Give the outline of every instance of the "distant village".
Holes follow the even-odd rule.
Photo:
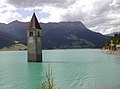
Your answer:
[[[3,47],[5,48],[0,49],[2,51],[9,51],[14,50],[12,51],[16,50],[15,51],[19,50],[17,51],[22,50],[27,50],[27,46],[21,43],[19,42],[21,41],[14,41],[14,44],[8,47]]]
[[[120,51],[120,33],[115,34],[112,38],[111,36],[111,39],[107,40],[105,44],[102,48],[103,49],[110,51],[110,50],[113,51]],[[0,49],[2,51],[17,50],[19,51],[20,50],[27,50],[27,46],[21,43],[19,42],[21,41],[14,41],[14,44],[8,47],[3,47],[5,48]]]
[[[120,33],[118,33],[114,35],[111,39],[107,40],[107,41],[103,47],[103,49],[114,51],[120,51]]]

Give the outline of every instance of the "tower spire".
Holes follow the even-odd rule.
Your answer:
[[[28,38],[27,45],[28,58],[28,62],[42,62],[42,37],[41,28],[38,21],[36,16],[35,13],[36,12],[34,12],[31,20],[29,24],[29,29],[27,31],[28,36],[27,34]]]
[[[29,30],[41,29],[41,28],[38,21],[36,16],[34,12],[31,20],[29,24]]]

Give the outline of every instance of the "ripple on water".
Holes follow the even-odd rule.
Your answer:
[[[81,49],[77,50],[44,50],[43,53],[44,62],[42,63],[28,63],[27,61],[26,52],[0,52],[0,89],[32,89],[37,88],[38,84],[42,82],[44,79],[45,74],[48,67],[48,64],[50,64],[51,68],[53,73],[54,79],[56,86],[60,87],[60,89],[120,89],[120,56],[106,54],[102,53],[99,49]]]

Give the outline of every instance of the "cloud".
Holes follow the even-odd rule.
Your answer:
[[[49,16],[45,18],[43,18],[39,21],[47,23],[48,22],[58,22],[63,21],[61,17],[62,17],[63,13],[64,15],[66,11],[65,9],[57,8],[50,6],[44,6],[41,11],[41,13],[47,13]]]
[[[18,14],[20,13],[10,11],[6,11],[5,13],[0,14],[0,23],[9,23],[15,20],[21,20],[19,21],[23,20],[22,15]]]
[[[12,5],[9,4],[4,1],[6,0],[0,0],[0,23],[9,23],[15,20],[22,20],[22,15],[18,14],[20,13],[15,12],[16,8]]]
[[[70,5],[74,3],[76,0],[7,0],[7,2],[17,7],[23,8],[34,7],[39,6],[37,7],[46,6],[44,5],[49,6],[50,5],[51,7],[51,5],[55,7],[58,7],[65,8]]]
[[[26,22],[30,21],[31,17],[32,16],[27,16],[26,18],[22,18],[21,20],[22,22]]]
[[[12,11],[16,10],[16,8],[12,5],[9,4],[4,1],[6,0],[0,0],[0,13],[4,11],[9,11],[7,10]]]
[[[11,7],[15,9],[23,8],[27,10],[34,10],[30,8],[35,8],[39,9],[41,13],[45,13],[49,16],[40,19],[41,22],[52,22],[69,21],[82,21],[87,27],[93,31],[99,32],[103,34],[108,34],[108,33],[120,31],[120,11],[120,0],[103,0],[105,1],[99,0],[6,0],[7,3],[6,4]],[[26,21],[31,18],[29,17],[23,19],[26,19],[21,21]],[[20,14],[19,16],[19,20],[21,18]]]
[[[104,34],[108,34],[108,33],[120,31],[119,27],[120,23],[120,8],[115,6],[117,5],[115,4],[117,4],[118,7],[120,5],[120,3],[117,2],[117,0],[116,1],[117,3],[112,4],[114,1],[112,0],[105,0],[104,2],[100,0],[91,0],[94,2],[90,3],[92,2],[88,2],[86,1],[88,0],[81,1],[83,0],[80,0],[78,1],[74,4],[72,8],[67,9],[66,14],[64,14],[62,18],[65,20],[69,21],[70,20],[74,21],[77,20],[82,21],[87,27],[93,31],[99,32]],[[81,5],[81,2],[85,2],[83,3]],[[87,2],[87,4],[85,3]],[[111,7],[111,3],[112,5]]]

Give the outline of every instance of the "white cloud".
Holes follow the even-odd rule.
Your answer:
[[[49,16],[45,18],[43,18],[39,21],[47,23],[48,22],[60,22],[62,20],[61,17],[65,12],[65,10],[60,8],[57,8],[49,6],[44,6],[42,9],[41,13],[45,13],[49,14]]]
[[[22,18],[22,17],[19,13],[15,12],[16,8],[12,5],[9,4],[4,1],[6,0],[0,0],[0,23],[8,23],[17,19],[18,21],[18,19],[21,20]]]
[[[17,9],[14,7],[14,6],[7,3],[6,4],[6,0],[0,0],[0,13],[4,11],[13,11]]]
[[[91,0],[90,1],[86,0],[82,1],[84,0],[79,0],[71,7],[73,8],[69,8],[66,10],[66,14],[64,14],[63,19],[68,21],[70,20],[74,21],[76,20],[81,21],[89,28],[93,31],[99,32],[103,34],[107,34],[112,32],[116,32],[120,31],[119,27],[120,23],[120,8],[116,7],[117,8],[113,8],[113,6],[111,6],[112,0],[105,0],[104,2],[100,0],[92,0],[92,2],[90,2]],[[120,3],[117,2],[117,5],[120,4]],[[117,1],[119,0],[115,0]]]
[[[7,2],[15,6],[15,7],[22,8],[27,8],[39,6],[39,7],[47,5],[45,6],[51,6],[52,5],[54,7],[66,8],[70,5],[75,3],[76,0],[20,0],[22,1],[18,0],[7,0]]]
[[[21,17],[23,16],[19,14],[19,13],[11,11],[7,11],[7,12],[0,14],[0,23],[9,23],[15,20],[20,20],[20,22],[23,18]]]
[[[113,0],[111,4],[109,5],[111,6],[115,6],[116,7],[120,6],[120,0]]]
[[[29,22],[31,18],[31,16],[27,16],[26,18],[22,18],[21,21],[24,22]]]
[[[105,1],[99,0],[28,0],[6,0],[7,2],[6,4],[5,0],[1,0],[0,3],[0,13],[1,13],[4,12],[3,14],[0,14],[1,23],[2,22],[7,23],[16,19],[20,20],[21,21],[30,21],[28,20],[32,17],[23,18],[23,17],[20,13],[16,12],[16,13],[14,12],[16,9],[23,8],[30,11],[33,10],[33,7],[39,9],[40,9],[41,13],[45,13],[49,16],[45,18],[40,18],[40,21],[43,22],[52,22],[69,21],[81,21],[89,28],[93,31],[99,32],[105,34],[107,34],[113,32],[120,31],[120,10],[120,0],[103,0]],[[3,11],[8,11],[6,12]],[[5,15],[6,17],[3,16]]]

